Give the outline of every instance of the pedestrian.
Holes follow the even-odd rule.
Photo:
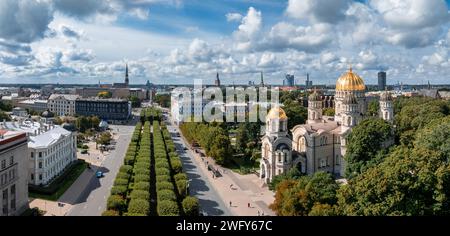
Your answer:
[[[230,208],[232,206],[232,202],[230,200],[229,204]]]
[[[260,211],[258,209],[257,213],[259,217],[260,215]]]
[[[262,211],[262,216],[264,216],[264,211]]]
[[[250,208],[250,203],[248,203],[248,208]]]

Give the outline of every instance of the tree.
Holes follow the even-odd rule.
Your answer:
[[[135,96],[131,96],[127,99],[129,99],[130,102],[131,100],[131,104],[133,108],[137,108],[141,106],[141,102],[139,98]]]
[[[385,141],[390,137],[392,133],[390,124],[383,120],[378,118],[370,118],[364,120],[354,128],[347,138],[347,148],[345,157],[344,157],[347,162],[345,177],[351,178],[361,173],[366,169],[380,162],[380,161],[384,156],[382,147]]]
[[[9,112],[12,111],[13,107],[10,103],[6,103],[2,101],[0,101],[0,110]]]
[[[108,132],[103,132],[96,141],[99,144],[103,145],[107,145],[111,142],[112,138],[111,134]]]
[[[333,108],[327,108],[323,109],[323,115],[326,116],[334,116],[335,114],[335,109]]]
[[[278,184],[274,203],[270,205],[270,208],[275,211],[276,214],[282,216],[304,216],[309,214],[315,205],[320,204],[334,206],[337,201],[336,192],[339,186],[330,174],[323,172],[317,172],[312,176],[303,176],[296,180],[287,179]]]
[[[199,202],[197,198],[189,196],[188,196],[182,201],[183,210],[186,216],[198,216],[199,214]]]
[[[290,170],[279,175],[276,175],[271,182],[270,181],[269,188],[270,190],[274,190],[276,189],[278,184],[283,181],[286,180],[295,180],[299,178],[303,175],[297,167],[294,167],[290,169]]]
[[[375,100],[373,100],[369,102],[368,107],[367,114],[365,115],[370,116],[378,116],[380,107],[379,106],[379,102]]]
[[[338,204],[341,214],[348,215],[450,215],[450,165],[449,161],[450,125],[450,116],[432,122],[423,129],[418,132],[413,146],[398,146],[388,155],[384,161],[351,180],[338,191]]]
[[[102,91],[98,93],[97,96],[97,97],[102,98],[110,98],[112,97],[112,93],[109,91]]]
[[[4,121],[10,121],[11,119],[10,118],[5,112],[1,111],[0,112],[0,121],[6,120]]]
[[[121,196],[117,195],[112,195],[108,198],[107,203],[107,209],[110,210],[122,211],[125,210],[126,206],[126,202],[125,201]]]
[[[137,214],[148,215],[150,207],[149,206],[149,201],[141,199],[131,199],[128,206],[128,213]]]
[[[170,107],[171,98],[170,95],[166,94],[158,94],[157,96],[156,94],[154,101],[155,99],[155,102],[159,104],[161,107],[168,108]]]
[[[180,214],[179,210],[178,205],[175,201],[165,200],[161,201],[158,201],[157,207],[157,211],[159,216],[179,216]]]
[[[289,100],[282,104],[284,104],[284,110],[289,119],[288,122],[288,129],[290,130],[296,125],[305,123],[307,118],[307,109],[301,105],[298,101],[293,101]]]

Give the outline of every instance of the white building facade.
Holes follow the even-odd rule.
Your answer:
[[[76,100],[79,96],[78,95],[68,94],[53,94],[49,97],[48,101],[47,108],[53,113],[58,116],[74,116],[75,114],[75,104]]]
[[[1,124],[1,128],[11,130],[26,132],[29,138],[28,145],[28,151],[27,155],[29,163],[29,168],[28,183],[35,185],[40,185],[44,186],[49,184],[67,168],[71,164],[77,160],[76,136],[74,132],[71,132],[57,125],[34,122],[30,120],[25,120],[21,122],[4,122]]]
[[[4,216],[19,215],[28,208],[28,183],[27,179],[29,171],[28,166],[28,160],[27,156],[28,152],[27,145],[27,137],[25,133],[5,130],[0,130],[0,208],[1,206],[0,216]]]

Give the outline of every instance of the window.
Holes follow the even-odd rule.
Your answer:
[[[8,189],[4,189],[6,190],[3,190],[2,199],[3,197],[3,205],[2,207],[3,215],[8,215]]]
[[[10,190],[11,198],[11,203],[10,208],[13,210],[11,211],[15,211],[16,207],[16,196],[15,198],[16,192],[15,185],[12,185]]]
[[[42,156],[42,152],[39,152],[39,158],[43,157]]]
[[[42,174],[39,174],[39,180],[42,180]]]
[[[10,159],[10,166],[14,164],[14,156],[11,156]]]
[[[41,170],[42,166],[42,162],[39,162],[39,167]]]
[[[1,164],[1,168],[4,169],[6,168],[6,160],[2,160]]]
[[[340,156],[338,155],[336,155],[335,163],[336,165],[340,165]]]
[[[34,158],[34,152],[31,152],[31,158]]]
[[[31,174],[31,180],[34,180],[34,174]]]
[[[320,159],[320,162],[319,167],[321,168],[326,167],[326,159]]]

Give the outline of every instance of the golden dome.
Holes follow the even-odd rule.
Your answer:
[[[267,119],[272,119],[287,120],[287,116],[284,110],[280,107],[273,107],[269,112],[267,116]]]
[[[336,85],[336,90],[339,91],[365,91],[365,85],[363,79],[360,77],[355,73],[353,73],[352,69],[350,66],[349,70],[338,79]]]

